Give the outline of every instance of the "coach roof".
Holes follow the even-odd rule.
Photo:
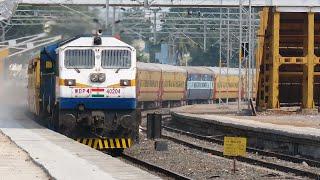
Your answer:
[[[199,66],[191,66],[183,67],[183,66],[180,68],[186,69],[189,74],[210,74],[210,75],[214,74],[214,72],[205,67]]]

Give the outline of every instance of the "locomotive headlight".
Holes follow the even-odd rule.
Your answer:
[[[106,75],[104,73],[100,73],[99,76],[98,80],[100,81],[98,82],[102,82],[101,83],[105,81],[106,79]]]
[[[95,73],[91,73],[93,74],[90,74],[90,80],[93,82],[98,82],[99,80],[99,75]]]
[[[131,84],[131,80],[120,80],[120,86],[130,86]]]
[[[76,84],[76,80],[74,79],[65,79],[64,81],[64,85],[67,86],[75,86]]]

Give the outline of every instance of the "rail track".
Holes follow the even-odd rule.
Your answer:
[[[291,167],[264,161],[252,158],[246,157],[236,157],[237,160],[243,162],[257,166],[265,167],[266,168],[275,170],[286,173],[291,173],[298,176],[301,176],[320,180],[320,173],[316,173]],[[162,135],[162,138],[166,139],[171,141],[188,147],[194,149],[208,153],[210,153],[214,155],[226,158],[230,158],[223,155],[223,152],[218,150],[212,149],[194,144],[180,139],[175,137],[166,135]],[[271,156],[282,157],[282,159],[285,159],[290,160],[296,162],[300,162],[303,160],[307,160],[310,164],[313,163],[313,165],[318,166],[320,163],[316,161],[293,157],[285,155],[269,152],[258,150],[251,148],[249,148],[249,151],[256,152],[263,154],[267,156]],[[164,126],[163,128],[172,132],[178,133],[198,139],[203,140],[207,140],[210,142],[221,144],[224,141],[202,136],[187,132],[184,132],[180,130]]]
[[[275,157],[282,160],[289,161],[295,163],[302,163],[304,162],[311,166],[320,168],[320,161],[318,161],[310,159],[300,157],[292,156],[285,154],[272,152],[259,149],[250,147],[247,147],[247,152],[252,152],[257,153],[260,155],[268,156],[271,157]],[[213,138],[213,137],[201,135],[190,132],[185,131],[166,126],[162,126],[162,128],[170,132],[178,133],[179,134],[186,135],[186,136],[202,140],[209,142],[218,144],[223,145],[223,140],[217,138]]]
[[[187,180],[191,180],[191,179],[187,177],[177,173],[164,168],[148,162],[144,161],[141,160],[133,157],[126,154],[121,154],[121,157],[126,160],[143,167],[150,171],[157,173],[160,173],[168,177],[175,179]]]
[[[237,157],[236,159],[241,162],[247,163],[256,166],[264,167],[266,168],[275,170],[286,173],[291,173],[298,176],[310,178],[320,180],[320,172],[318,173],[296,168],[274,163],[261,160],[253,158],[245,157]],[[263,156],[274,157],[286,161],[296,163],[301,163],[305,162],[310,166],[320,168],[320,161],[318,161],[306,158],[300,157],[279,153],[267,151],[250,147],[248,147],[246,152],[256,153]],[[229,157],[224,156],[222,151],[200,146],[180,139],[175,137],[162,134],[162,138],[169,140],[178,144],[184,145],[184,146],[218,156],[231,159]],[[167,126],[162,125],[162,129],[171,132],[187,136],[193,138],[221,145],[223,144],[223,140],[218,138],[197,134],[179,129],[174,128]],[[167,121],[171,119],[171,116],[168,114],[163,114],[163,120]],[[142,131],[146,132],[146,129],[142,129]],[[142,117],[146,119],[146,116]]]

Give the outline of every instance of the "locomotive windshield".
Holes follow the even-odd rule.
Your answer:
[[[131,66],[131,52],[128,50],[103,50],[101,56],[101,66],[104,68],[113,69],[130,68]]]
[[[93,50],[89,49],[80,49],[75,50],[66,50],[65,53],[64,60],[64,64],[66,68],[73,68],[86,69],[90,69],[94,67],[95,65],[95,55]]]

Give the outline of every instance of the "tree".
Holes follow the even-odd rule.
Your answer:
[[[190,54],[192,58],[190,65],[195,66],[219,66],[219,53],[218,48],[213,46],[214,47],[210,47],[205,53],[200,47],[196,47],[190,50]]]

